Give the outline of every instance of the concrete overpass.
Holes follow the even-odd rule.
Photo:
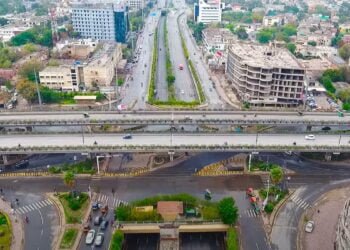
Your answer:
[[[5,154],[11,154],[22,153],[26,154],[33,153],[88,152],[96,153],[101,152],[143,152],[147,151],[151,152],[208,151],[240,151],[244,152],[259,151],[288,151],[286,150],[301,151],[332,152],[350,152],[350,135],[344,135],[328,134],[316,135],[315,140],[306,140],[304,134],[209,134],[187,133],[185,134],[135,134],[132,139],[123,139],[122,135],[118,134],[46,134],[34,135],[30,134],[10,135],[0,135],[0,153]]]
[[[0,113],[0,127],[43,126],[65,126],[110,124],[119,125],[139,125],[192,124],[199,125],[203,124],[212,125],[248,125],[255,124],[278,125],[297,125],[302,124],[311,126],[318,125],[324,126],[337,125],[346,125],[350,124],[350,115],[345,114],[345,117],[338,117],[336,112],[330,113],[322,112],[310,112],[300,115],[296,112],[270,112],[224,111],[145,111],[131,112],[127,111],[119,112],[91,112],[85,117],[83,112],[10,112]]]

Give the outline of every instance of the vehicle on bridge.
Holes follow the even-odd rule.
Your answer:
[[[123,135],[123,139],[132,139],[132,135],[130,134],[128,134],[124,136]]]
[[[315,135],[313,135],[309,134],[311,135],[306,135],[305,138],[307,140],[315,140]]]

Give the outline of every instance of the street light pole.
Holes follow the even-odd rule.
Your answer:
[[[340,146],[342,135],[340,133],[338,144],[338,146]]]
[[[82,133],[82,139],[83,145],[85,141],[84,138],[84,130],[83,125],[81,125]]]

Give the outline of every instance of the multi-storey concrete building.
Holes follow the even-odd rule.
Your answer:
[[[213,22],[221,22],[221,18],[222,10],[221,0],[199,0],[198,5],[196,2],[194,5],[194,20],[199,23],[200,22],[207,24]]]
[[[70,64],[66,62],[59,66],[50,66],[39,72],[40,84],[48,87],[54,89],[66,91],[76,91],[82,89],[88,89],[102,87],[111,85],[116,76],[116,70],[118,62],[122,59],[122,55],[121,46],[113,42],[99,44],[94,54],[87,60],[78,61],[70,60]]]
[[[237,43],[230,46],[229,51],[226,72],[227,77],[232,86],[233,91],[235,92],[240,100],[255,106],[297,106],[303,102],[304,82],[305,72],[291,53],[285,49],[268,46],[256,45],[245,43]]]
[[[127,7],[122,6],[118,6],[111,3],[102,4],[102,3],[97,4],[91,3],[87,3],[83,4],[72,4],[72,19],[73,29],[80,34],[82,38],[89,38],[101,40],[117,41],[118,42],[125,43],[127,38],[127,34],[129,29],[129,24],[128,20]]]

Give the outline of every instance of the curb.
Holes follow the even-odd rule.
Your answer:
[[[50,200],[54,203],[54,205],[58,211],[60,228],[59,231],[59,233],[54,237],[53,244],[53,249],[60,249],[59,247],[61,239],[62,239],[66,226],[65,219],[64,211],[62,211],[63,207],[62,209],[61,205],[57,199],[52,193],[48,193],[47,195]]]

